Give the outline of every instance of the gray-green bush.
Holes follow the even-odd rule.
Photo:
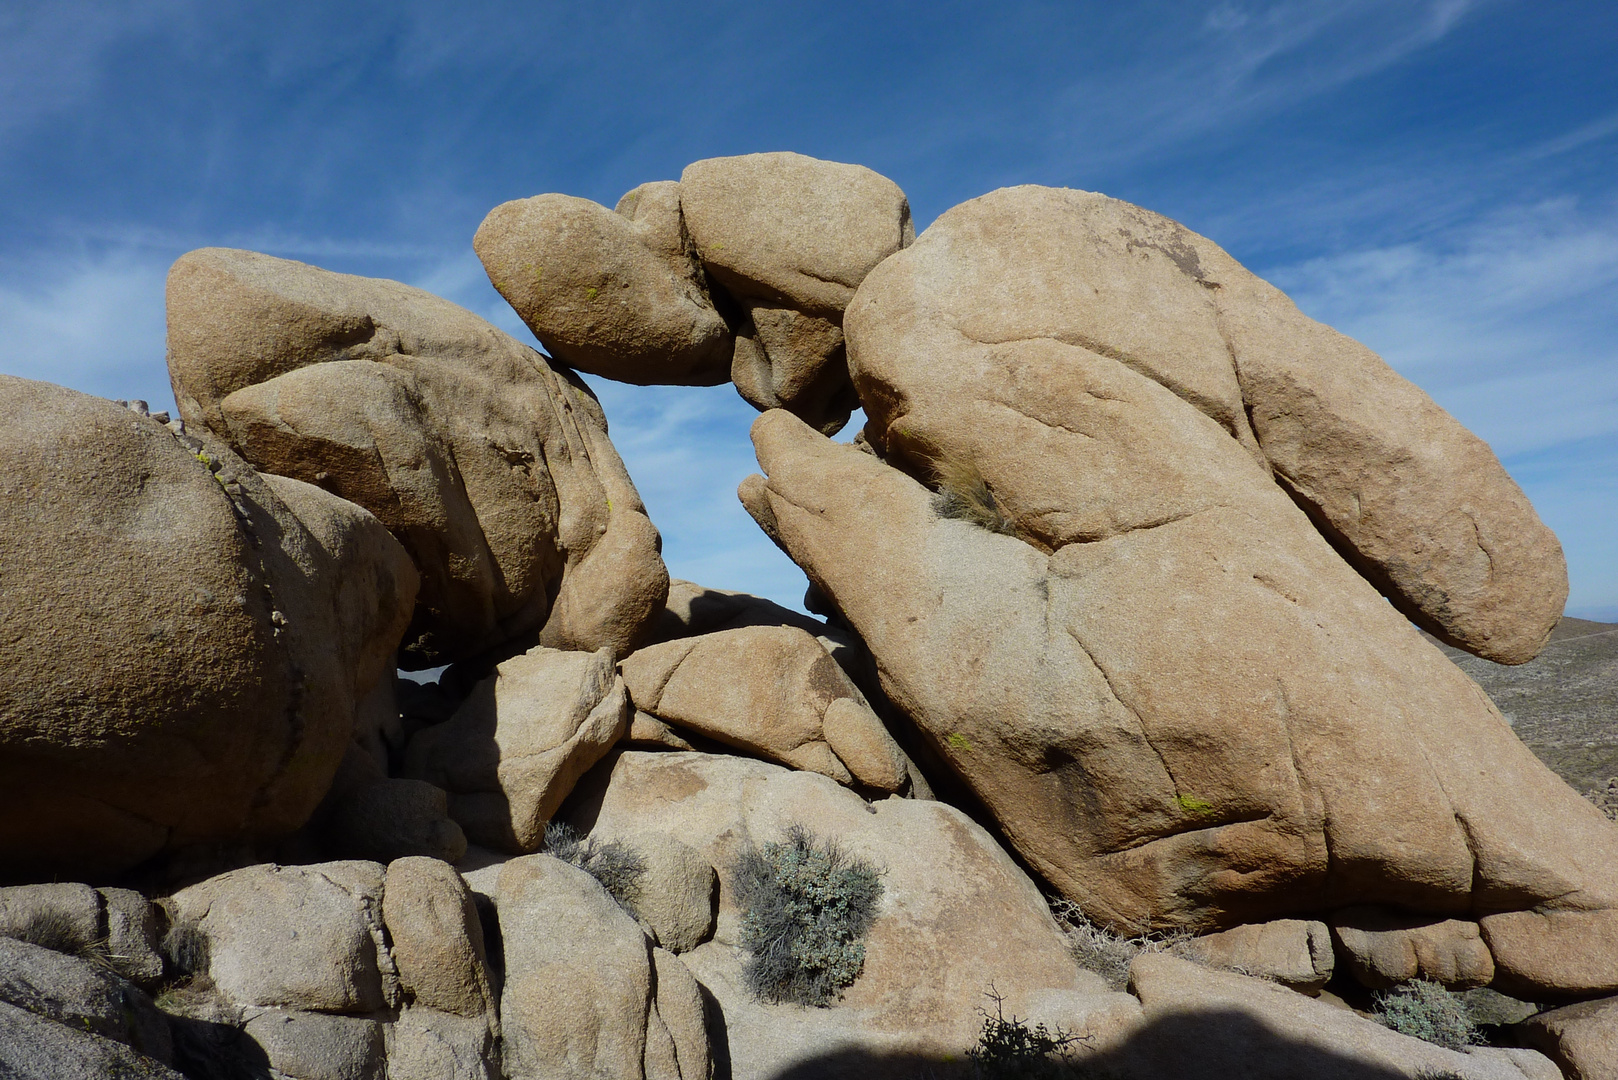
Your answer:
[[[1477,1026],[1462,998],[1439,984],[1426,981],[1414,981],[1377,994],[1373,1016],[1390,1029],[1454,1050],[1460,1050],[1480,1042]]]
[[[595,878],[622,907],[633,913],[639,901],[646,864],[643,856],[628,844],[617,840],[598,841],[590,837],[581,838],[571,826],[564,822],[552,822],[547,828],[545,843],[546,852],[585,871]]]
[[[739,854],[732,876],[733,891],[742,915],[742,944],[750,953],[743,974],[751,992],[767,1000],[826,1006],[860,975],[866,953],[861,939],[873,922],[883,889],[878,868],[848,854],[833,841],[818,839],[802,826],[792,826],[783,841],[745,847]]]

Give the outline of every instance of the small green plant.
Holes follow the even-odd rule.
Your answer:
[[[983,1023],[977,1043],[969,1054],[975,1080],[1055,1080],[1076,1075],[1071,1058],[1072,1047],[1084,1039],[1057,1027],[1053,1032],[1042,1023],[1031,1027],[1014,1015],[1007,1019],[1003,1010],[1004,999],[991,984],[987,995],[995,1005],[993,1013],[980,1007]]]
[[[883,889],[879,870],[864,860],[850,856],[833,841],[817,839],[803,826],[792,826],[783,841],[744,847],[737,860],[732,879],[737,903],[743,913],[742,944],[751,952],[743,973],[751,992],[763,999],[824,1007],[855,981],[863,967],[865,948],[861,940],[874,920]]]
[[[934,478],[937,488],[931,500],[934,513],[941,518],[962,520],[992,532],[1008,535],[1019,535],[1014,523],[1000,508],[992,491],[974,464],[970,462],[941,455],[933,464]]]
[[[590,837],[580,837],[567,822],[552,822],[546,829],[545,850],[550,854],[585,871],[595,878],[622,907],[634,914],[641,895],[642,883],[646,870],[645,860],[633,847],[619,840],[598,841]]]
[[[1377,994],[1373,1016],[1389,1029],[1453,1050],[1461,1050],[1481,1042],[1476,1024],[1461,997],[1437,983],[1419,980]]]

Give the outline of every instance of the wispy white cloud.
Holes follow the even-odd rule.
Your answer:
[[[1570,198],[1513,209],[1417,243],[1347,252],[1268,272],[1305,311],[1368,344],[1506,455],[1531,451],[1578,438],[1618,431],[1618,210],[1586,211]]]
[[[1612,113],[1529,149],[1523,156],[1528,160],[1540,160],[1574,150],[1618,134],[1618,113]]]
[[[0,357],[0,372],[56,383],[105,397],[148,400],[154,408],[173,408],[165,361],[164,290],[167,260],[155,260],[138,251],[121,250],[97,255],[84,254],[12,268],[0,284],[0,326],[5,328],[6,349]]]
[[[1510,210],[1418,243],[1355,251],[1272,270],[1265,275],[1291,294],[1305,312],[1365,342],[1493,446],[1565,547],[1572,586],[1570,608],[1593,615],[1618,607],[1618,562],[1613,559],[1613,537],[1618,535],[1618,212],[1611,207],[1589,210],[1565,199]]]

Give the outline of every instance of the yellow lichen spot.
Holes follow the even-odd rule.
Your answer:
[[[586,291],[587,299],[594,300],[598,294],[599,289],[595,287],[589,287]]]
[[[968,739],[961,732],[952,732],[946,739],[947,744],[953,749],[964,752],[971,749]]]
[[[1174,802],[1181,810],[1187,813],[1202,815],[1209,814],[1213,809],[1213,805],[1208,801],[1191,794],[1180,793],[1175,796]]]

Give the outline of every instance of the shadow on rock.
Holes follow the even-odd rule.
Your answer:
[[[174,1067],[190,1080],[271,1080],[272,1074],[269,1059],[263,1048],[243,1030],[231,1025],[170,1015],[170,1020],[174,1049]]]
[[[1370,1063],[1281,1034],[1238,1011],[1217,1009],[1160,1018],[1147,1024],[1119,1047],[1096,1053],[1078,1052],[1066,1067],[1052,1065],[1043,1072],[1038,1061],[975,1070],[971,1060],[907,1052],[884,1053],[852,1048],[830,1052],[794,1064],[769,1076],[769,1080],[978,1080],[1048,1077],[1054,1080],[1148,1080],[1171,1076],[1179,1080],[1406,1080],[1412,1074]]]

